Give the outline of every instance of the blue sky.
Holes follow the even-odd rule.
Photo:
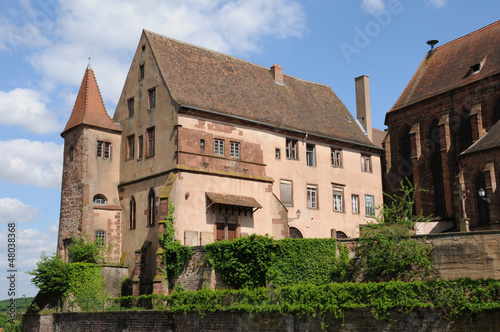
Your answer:
[[[373,127],[384,129],[384,117],[406,85],[429,49],[426,40],[439,39],[438,46],[499,20],[500,4],[498,0],[215,0],[166,1],[156,0],[140,1],[19,0],[15,2],[5,1],[0,4],[0,281],[0,299],[8,298],[6,288],[7,252],[6,244],[8,220],[17,222],[17,295],[35,296],[36,290],[25,271],[32,270],[42,251],[55,252],[59,214],[63,140],[59,135],[70,115],[89,57],[108,111],[112,116],[142,30],[146,29],[184,41],[216,50],[268,67],[279,63],[285,74],[331,86],[350,111],[355,114],[354,77],[368,74],[370,82]]]

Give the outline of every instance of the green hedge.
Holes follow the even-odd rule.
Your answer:
[[[391,311],[408,312],[423,308],[441,308],[452,317],[458,316],[465,311],[476,312],[495,309],[500,309],[500,281],[491,279],[483,280],[459,279],[451,281],[418,281],[406,283],[399,281],[376,283],[333,283],[319,286],[309,285],[286,286],[272,290],[265,288],[230,290],[203,290],[196,292],[175,292],[168,296],[150,295],[137,298],[129,297],[114,299],[116,303],[124,307],[131,306],[137,299],[147,307],[165,310],[175,313],[196,312],[200,314],[216,311],[229,311],[236,310],[257,313],[276,311],[285,314],[295,314],[307,316],[313,316],[326,313],[332,313],[338,318],[342,318],[345,312],[351,309],[364,308],[370,311],[376,318],[381,320],[386,319]]]

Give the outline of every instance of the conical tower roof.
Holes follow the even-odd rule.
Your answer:
[[[64,130],[61,134],[61,137],[70,129],[82,124],[115,131],[121,131],[120,125],[114,122],[110,117],[106,111],[94,73],[89,63],[84,75],[76,100],[73,110]]]

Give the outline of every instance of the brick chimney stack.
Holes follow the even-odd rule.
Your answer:
[[[371,116],[370,92],[369,91],[369,77],[363,74],[362,76],[355,78],[356,103],[357,113],[357,117],[365,129],[367,133],[369,140],[373,142]]]
[[[280,67],[280,65],[274,64],[273,65],[270,69],[276,83],[280,84],[284,84],[283,79],[283,68]]]

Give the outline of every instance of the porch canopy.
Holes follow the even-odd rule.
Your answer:
[[[248,212],[253,213],[263,207],[252,197],[226,194],[216,193],[212,193],[206,192],[206,195],[209,201],[207,208],[207,212],[210,207],[212,207],[214,212],[218,208],[220,214],[224,209],[226,213],[230,212],[233,214],[237,211],[239,215],[243,211],[246,217]]]

